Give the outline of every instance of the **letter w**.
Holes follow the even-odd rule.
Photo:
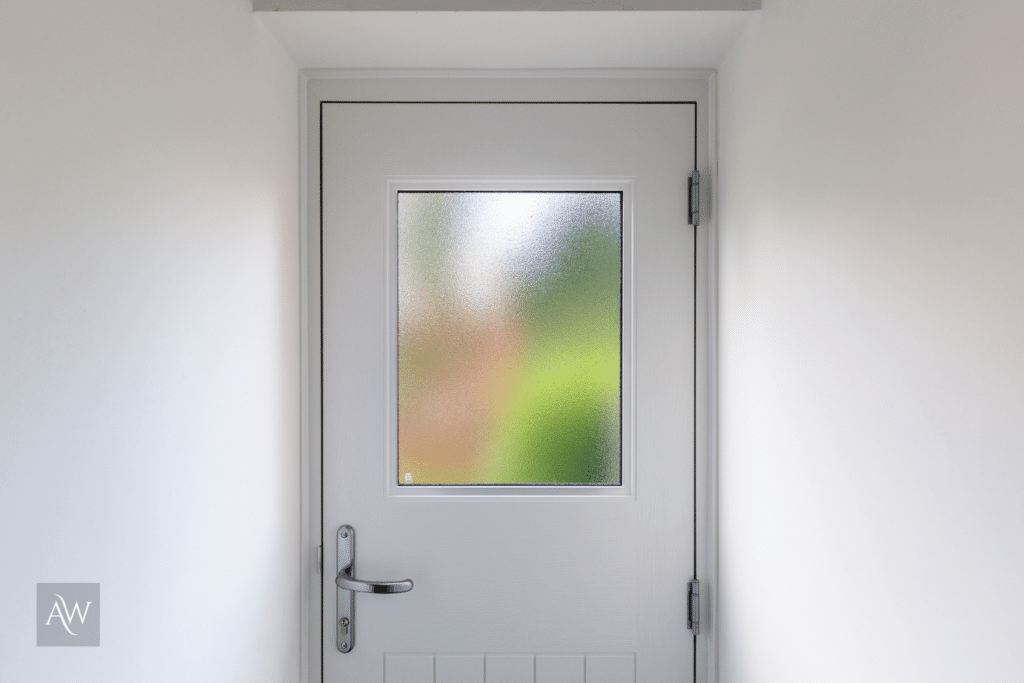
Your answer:
[[[90,605],[91,605],[91,601],[86,603],[86,607],[84,612],[80,610],[79,605],[76,601],[73,608],[68,614],[68,620],[71,624],[77,612],[79,617],[80,623],[84,625],[84,621]]]

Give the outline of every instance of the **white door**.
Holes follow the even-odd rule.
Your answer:
[[[393,102],[384,83],[381,96],[320,105],[322,377],[323,681],[647,683],[693,680],[694,639],[687,629],[687,582],[694,576],[694,228],[687,224],[687,176],[695,166],[695,104],[684,102],[554,103],[543,97],[531,102],[449,102]],[[515,347],[532,343],[512,308],[495,303],[494,286],[589,254],[554,257],[560,236],[583,222],[614,237],[618,247],[615,280],[621,293],[613,305],[604,296],[596,323],[572,317],[593,304],[571,298],[549,315],[566,345],[542,362]],[[508,457],[527,461],[573,430],[572,415],[560,413],[559,380],[568,392],[581,382],[572,369],[590,358],[579,344],[606,329],[614,321],[616,347],[590,365],[604,367],[601,423],[608,433],[567,449],[596,454],[600,464],[548,476],[535,467],[508,464]],[[506,431],[485,444],[476,401],[495,403],[495,382],[522,398],[532,377],[553,377],[533,408],[497,408]],[[352,576],[363,581],[412,579],[411,591],[391,594],[355,593],[335,587],[342,526],[357,539]],[[454,366],[427,398],[411,396],[413,365],[430,376],[430,352],[439,367]],[[480,308],[495,331],[480,333],[459,311]],[[432,287],[464,292],[461,305],[432,301]],[[433,335],[442,341],[426,352],[401,335]],[[549,375],[512,372],[511,367],[547,362]],[[603,264],[573,266],[577,274],[610,267]],[[421,265],[434,273],[418,280],[411,274]],[[606,372],[610,357],[620,362],[612,377]],[[530,413],[516,424],[509,413]],[[478,206],[484,218],[465,218]]]

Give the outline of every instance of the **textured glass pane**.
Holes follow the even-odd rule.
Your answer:
[[[617,192],[398,192],[399,324],[398,440],[399,484],[619,484],[621,480],[621,194]]]

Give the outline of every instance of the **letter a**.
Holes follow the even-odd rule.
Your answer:
[[[49,618],[45,625],[49,625],[54,615],[54,611],[56,611],[56,615],[61,619],[62,624],[67,632],[74,636],[78,636],[69,629],[65,614],[67,611],[66,603],[63,598],[63,597],[58,594],[54,594],[60,601],[64,607],[63,613],[60,608],[60,607],[56,601],[52,610]],[[77,608],[77,602],[76,604],[76,610]],[[88,604],[86,610],[88,610]]]
[[[51,621],[54,616],[57,616],[64,623],[64,616],[60,610],[59,603],[55,601],[53,608],[45,625],[49,626]]]

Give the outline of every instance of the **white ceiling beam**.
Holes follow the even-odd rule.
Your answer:
[[[253,11],[520,11],[712,11],[716,10],[735,11],[761,10],[761,0],[253,0]]]
[[[633,12],[290,12],[258,12],[256,16],[278,40],[300,68],[399,69],[649,69],[715,68],[757,12],[741,11]]]

